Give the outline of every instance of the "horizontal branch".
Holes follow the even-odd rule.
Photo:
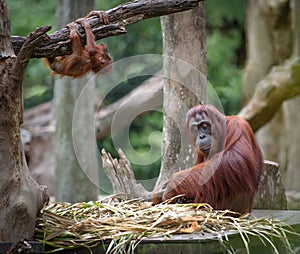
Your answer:
[[[254,132],[256,131],[270,120],[281,106],[284,100],[290,99],[296,96],[300,95],[300,65],[296,59],[296,61],[288,60],[284,65],[273,67],[269,74],[262,80],[258,83],[254,94],[249,102],[241,111],[239,115],[248,121],[252,128]]]
[[[126,33],[125,27],[130,24],[135,23],[141,20],[189,10],[198,6],[198,3],[205,0],[158,0],[154,1],[150,0],[141,0],[120,5],[106,12],[109,18],[110,23],[107,25],[103,25],[98,18],[94,16],[89,18],[91,26],[97,40],[111,36],[121,35]],[[36,48],[32,57],[37,58],[41,58],[45,57],[49,58],[61,55],[71,54],[71,47],[69,37],[69,29],[65,27],[49,35],[49,41],[41,44]],[[26,39],[26,37],[12,36],[12,43],[15,53],[17,55]],[[85,44],[85,36],[83,28],[78,24],[77,26],[81,36],[82,43]]]

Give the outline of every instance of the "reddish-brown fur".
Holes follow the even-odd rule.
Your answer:
[[[213,127],[212,136],[215,141],[212,145],[214,149],[207,158],[195,148],[196,156],[195,166],[191,168],[173,174],[166,187],[161,200],[154,195],[153,203],[164,201],[180,194],[184,194],[183,202],[206,203],[210,204],[214,209],[229,209],[243,214],[251,211],[253,203],[254,196],[258,188],[263,168],[263,159],[262,154],[256,142],[251,128],[247,122],[238,116],[223,116],[215,107],[208,105],[199,105],[192,108],[187,114],[187,123],[198,113],[205,112],[212,123]]]
[[[107,50],[107,46],[102,43],[97,45],[95,41],[95,37],[86,18],[92,15],[98,15],[102,22],[107,24],[108,20],[107,15],[103,12],[92,11],[87,17],[77,20],[77,22],[82,24],[85,28],[87,45],[82,47],[80,37],[77,30],[74,22],[67,25],[70,30],[70,38],[72,45],[72,55],[62,56],[56,57],[52,59],[46,59],[46,62],[52,70],[52,74],[59,74],[62,76],[70,76],[74,78],[78,78],[83,76],[91,71],[98,73],[102,69],[112,63],[112,59]],[[112,68],[108,68],[106,70],[108,71]]]

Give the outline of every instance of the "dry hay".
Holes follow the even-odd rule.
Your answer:
[[[230,216],[229,211],[219,211],[213,210],[208,204],[173,204],[165,203],[154,206],[150,203],[138,199],[127,201],[116,200],[113,198],[92,202],[71,204],[54,202],[50,203],[44,207],[37,221],[36,228],[36,239],[52,247],[50,252],[81,247],[91,248],[106,241],[110,242],[106,251],[108,253],[134,253],[134,249],[141,240],[153,237],[170,237],[174,234],[188,234],[195,233],[199,234],[210,233],[217,237],[221,245],[225,247],[230,253],[230,242],[227,236],[228,232],[238,232],[244,244],[247,253],[250,253],[248,244],[250,236],[255,236],[259,238],[263,244],[268,244],[273,248],[274,253],[278,253],[276,247],[273,243],[274,238],[280,241],[288,248],[288,251],[292,251],[288,239],[287,234],[298,234],[284,222],[274,218],[251,218],[246,215],[238,217]]]

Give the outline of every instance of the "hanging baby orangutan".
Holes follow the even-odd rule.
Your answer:
[[[189,110],[186,117],[186,127],[190,138],[195,149],[195,166],[178,172],[173,174],[171,178],[166,184],[162,191],[158,192],[154,192],[152,200],[154,204],[161,202],[181,194],[185,195],[174,202],[195,203],[208,203],[215,209],[225,210],[226,209],[243,214],[251,211],[253,204],[254,196],[258,188],[263,168],[263,159],[262,154],[257,144],[251,128],[247,122],[238,116],[224,116],[214,107],[210,105],[198,105]]]
[[[70,30],[70,39],[72,47],[72,55],[61,56],[46,59],[46,63],[52,70],[52,74],[59,74],[62,76],[70,76],[74,78],[78,78],[83,76],[91,71],[97,74],[99,71],[112,63],[112,59],[110,55],[107,50],[107,46],[102,43],[97,45],[95,41],[95,37],[87,20],[88,17],[95,15],[99,17],[102,23],[106,24],[110,23],[105,12],[101,11],[92,11],[84,18],[79,19],[75,22],[83,25],[86,35],[86,45],[84,46],[81,45],[80,36],[77,30],[76,25],[74,22],[68,24],[67,26]],[[109,71],[111,68],[108,67],[104,70]]]

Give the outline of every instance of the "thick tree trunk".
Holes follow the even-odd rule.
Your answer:
[[[288,16],[285,10],[280,10],[279,6],[274,5],[273,9],[269,0],[258,2],[255,0],[248,0],[246,17],[247,57],[247,61],[243,81],[243,104],[245,104],[249,101],[253,94],[257,83],[264,78],[272,66],[282,63],[291,53],[289,49],[291,36],[290,29],[286,29],[288,26]],[[286,5],[288,1],[279,1]],[[281,16],[282,20],[278,20]],[[275,27],[278,22],[277,28]]]
[[[90,139],[94,136],[93,124],[94,122],[94,100],[93,102],[94,87],[90,84],[85,88],[88,81],[89,77],[84,77],[80,79],[74,79],[66,77],[64,78],[56,78],[54,90],[56,123],[55,144],[55,162],[56,192],[55,196],[58,201],[77,202],[93,200],[97,200],[98,190],[98,165],[95,141]],[[57,4],[57,19],[58,27],[62,26],[78,17],[83,16],[91,10],[94,6],[94,1],[83,2],[79,0],[60,0]],[[80,100],[82,104],[77,106],[75,111],[76,104],[83,89],[84,93]],[[90,144],[89,149],[84,151],[82,150],[86,145],[87,141]],[[73,117],[76,112],[76,117]]]
[[[164,88],[164,100],[163,104],[164,116],[163,141],[162,148],[162,163],[160,175],[156,185],[159,185],[167,180],[172,173],[181,169],[187,168],[193,164],[192,148],[188,143],[188,138],[185,131],[184,121],[186,113],[188,109],[206,99],[206,34],[204,8],[204,4],[200,3],[198,8],[182,13],[174,14],[161,18],[163,37],[163,54],[166,56],[164,60],[164,75],[165,79]]]
[[[300,159],[300,143],[299,145],[300,137],[300,133],[299,129],[300,123],[300,116],[299,112],[300,104],[300,96],[283,105],[283,110],[284,116],[283,121],[284,135],[281,137],[285,144],[283,152],[285,156],[284,158],[286,162],[285,167],[285,177],[286,189],[290,191],[295,191],[300,193],[300,175],[299,171]],[[298,200],[298,208],[296,209],[300,209],[300,203]]]
[[[28,37],[21,50],[18,57],[15,56],[11,47],[10,38],[9,17],[5,1],[0,0],[0,32],[1,36],[0,49],[1,54],[0,59],[0,139],[0,203],[0,242],[13,242],[19,240],[29,239],[33,237],[35,228],[35,222],[36,216],[48,198],[45,192],[45,188],[38,185],[30,175],[25,161],[20,134],[20,128],[23,118],[22,91],[22,80],[24,72],[34,48],[46,38],[45,35],[49,28],[38,29]]]
[[[287,155],[285,156],[287,161],[286,166],[285,183],[286,181],[286,189],[294,191],[300,193],[300,176],[299,172],[300,158],[300,142],[299,144],[300,136],[300,132],[298,128],[300,125],[300,116],[299,112],[300,104],[300,97],[298,97],[286,102],[283,106],[284,118],[284,125],[285,129],[283,137],[286,143],[285,147]],[[297,0],[290,0],[291,26],[293,34],[293,58],[298,59],[299,64],[300,48],[300,32],[299,28],[300,24],[300,2]],[[300,203],[298,200],[298,209],[300,209]],[[298,73],[299,76],[299,70]]]
[[[273,1],[274,5],[271,4],[271,1],[266,1],[258,3],[254,0],[249,0],[247,8],[247,27],[246,27],[248,46],[247,51],[248,53],[243,85],[243,101],[245,102],[249,101],[255,90],[256,84],[266,76],[272,66],[277,65],[281,63],[291,55],[291,31],[289,25],[288,6],[288,1],[279,1]],[[283,167],[281,167],[284,171],[284,165],[282,161],[280,161],[280,153],[284,153],[282,139],[283,128],[280,123],[282,109],[279,109],[278,111],[271,121],[260,129],[256,134],[258,142],[262,150],[265,159],[278,162]]]
[[[299,1],[295,0],[287,0],[283,1],[279,0],[270,0],[258,2],[254,0],[249,0],[247,13],[248,58],[244,80],[244,89],[249,92],[244,94],[244,101],[248,101],[253,92],[255,87],[259,80],[263,79],[272,66],[282,64],[287,58],[291,62],[299,57],[299,24],[299,16],[300,14]],[[300,149],[299,142],[299,132],[296,126],[300,125],[300,119],[297,112],[300,106],[300,99],[298,97],[284,102],[282,106],[269,123],[261,128],[256,134],[258,142],[263,152],[265,159],[278,162],[281,166],[282,172],[285,177],[286,190],[296,190],[300,191],[300,181],[298,172],[300,163],[298,154]],[[294,79],[292,78],[286,85],[286,90],[290,89],[292,93]],[[299,79],[299,74],[297,61],[294,61],[296,68],[291,69]],[[266,96],[270,94],[274,93],[274,89],[270,89]],[[284,78],[283,74],[280,78]]]

